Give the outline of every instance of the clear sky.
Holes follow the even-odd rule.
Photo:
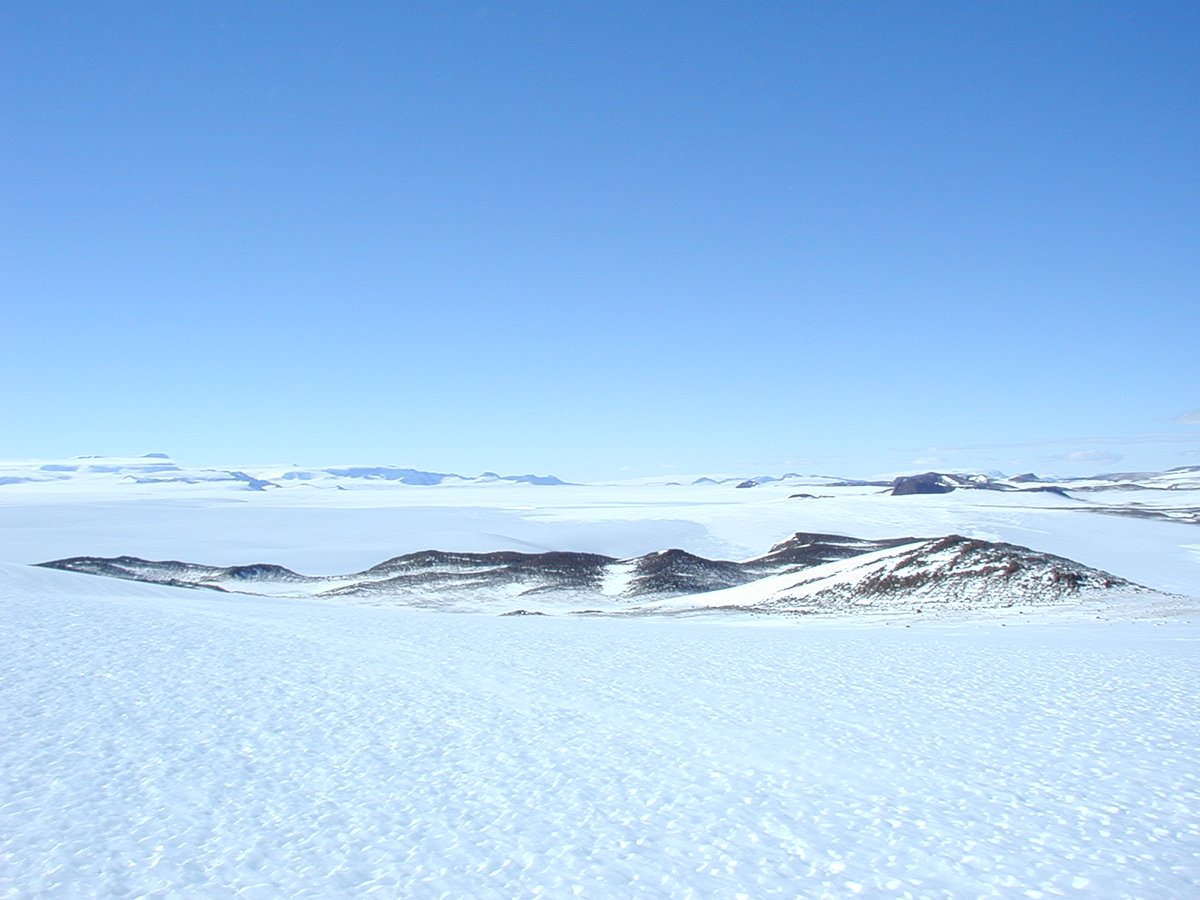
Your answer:
[[[1200,464],[1200,3],[567,2],[12,2],[0,11],[0,458],[165,452],[189,464],[392,464],[447,471],[551,472],[571,480],[702,471],[865,473],[964,466],[1066,474]]]

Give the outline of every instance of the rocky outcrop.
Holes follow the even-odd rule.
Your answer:
[[[902,476],[895,479],[892,484],[891,494],[895,496],[921,494],[939,494],[948,493],[956,489],[959,485],[956,480],[948,476],[933,472],[929,472],[920,475]]]
[[[1125,580],[1062,558],[1015,545],[954,535],[933,539],[902,537],[874,540],[820,533],[797,533],[758,558],[740,562],[708,559],[676,548],[623,560],[597,554],[563,551],[464,553],[430,550],[395,557],[361,572],[347,575],[306,576],[273,564],[215,567],[177,561],[150,561],[134,557],[76,557],[41,564],[50,568],[154,583],[253,594],[319,598],[445,609],[485,609],[523,613],[557,610],[663,611],[656,605],[682,597],[685,607],[695,597],[695,608],[713,606],[770,612],[836,612],[868,607],[905,608],[928,603],[966,608],[1061,602],[1082,592],[1138,588]]]

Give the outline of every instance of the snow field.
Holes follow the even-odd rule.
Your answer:
[[[0,896],[238,896],[574,897],[965,896],[1193,897],[1200,888],[1200,733],[1198,632],[1188,624],[1001,625],[777,625],[454,615],[203,594],[18,567],[0,567]]]
[[[188,492],[175,494],[172,485],[132,486],[127,494],[92,494],[67,484],[55,492],[44,485],[14,484],[0,490],[0,559],[31,563],[76,556],[137,556],[153,560],[178,559],[220,566],[271,562],[310,576],[356,572],[403,553],[434,549],[470,552],[563,550],[599,553],[623,559],[674,546],[711,559],[747,559],[799,531],[845,534],[866,538],[933,537],[956,533],[992,541],[1006,541],[1075,560],[1158,590],[1200,597],[1200,555],[1192,525],[1085,512],[1095,502],[1116,503],[1147,492],[1105,492],[1072,501],[1050,494],[1010,494],[988,491],[957,491],[951,494],[890,497],[873,488],[822,488],[823,500],[789,500],[790,487],[771,485],[749,490],[720,487],[487,485],[420,487],[395,486],[343,491],[230,492],[216,485],[184,485]],[[1200,506],[1200,491],[1148,491],[1177,505]]]

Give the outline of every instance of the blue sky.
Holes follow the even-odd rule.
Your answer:
[[[193,464],[364,462],[458,471],[540,471],[576,479],[697,471],[874,473],[934,466],[1066,473],[1200,463],[1200,6],[1194,3],[692,3],[7,3],[0,7],[0,198],[0,297],[0,458],[165,452]]]

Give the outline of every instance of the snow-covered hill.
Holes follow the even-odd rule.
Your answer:
[[[740,586],[693,597],[676,598],[649,606],[650,611],[685,611],[701,608],[799,614],[928,612],[935,615],[950,610],[990,610],[1046,605],[1074,604],[1110,600],[1113,614],[1120,614],[1122,602],[1138,608],[1137,596],[1154,593],[1113,575],[1058,557],[1010,544],[984,541],[951,535],[944,538],[910,541],[806,568],[795,569]]]
[[[1149,591],[1116,576],[1028,548],[952,535],[938,539],[897,538],[877,541],[841,536],[800,533],[746,563],[707,559],[676,548],[623,560],[596,554],[557,551],[469,553],[430,550],[394,558],[359,573],[309,577],[270,562],[222,568],[176,561],[150,561],[128,556],[113,558],[79,557],[42,563],[49,568],[163,584],[278,596],[310,597],[440,609],[510,611],[513,603],[523,612],[618,612],[624,614],[732,609],[760,612],[817,613],[889,612],[919,610],[982,610],[1044,604],[1076,603],[1112,597],[1119,611],[1118,598]]]

